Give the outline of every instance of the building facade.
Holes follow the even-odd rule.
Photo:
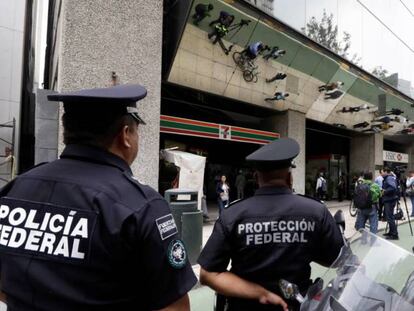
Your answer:
[[[12,176],[12,167],[17,164],[7,160],[5,149],[10,147],[16,160],[19,154],[19,140],[20,110],[22,83],[23,51],[24,41],[26,0],[6,0],[1,2],[0,7],[0,40],[1,44],[0,51],[0,146],[0,163],[4,164],[0,166],[0,187],[6,183]]]
[[[138,82],[149,88],[148,98],[139,105],[148,126],[142,127],[139,158],[133,166],[135,174],[143,181],[156,188],[168,188],[176,173],[169,166],[159,162],[159,150],[172,147],[207,156],[206,176],[207,192],[214,196],[213,187],[218,175],[226,173],[232,181],[241,169],[249,178],[251,170],[244,164],[244,157],[269,139],[285,136],[295,138],[302,148],[294,172],[295,190],[300,193],[313,194],[316,175],[322,171],[328,176],[331,198],[339,197],[336,187],[340,175],[345,174],[350,184],[353,175],[365,170],[378,171],[384,164],[383,150],[400,154],[406,168],[413,168],[413,138],[411,130],[414,118],[413,99],[355,64],[310,39],[294,27],[263,13],[255,5],[263,8],[264,4],[215,0],[210,2],[215,8],[195,25],[195,7],[203,1],[159,2],[125,1],[93,1],[86,4],[73,1],[51,1],[48,53],[46,79],[48,88],[60,91],[107,85],[114,70],[122,83]],[[238,62],[239,54],[252,43],[261,41],[269,48],[254,59],[252,68]],[[223,34],[217,26],[222,10],[235,17]],[[284,50],[285,54],[265,56],[273,51]],[[278,6],[278,1],[266,1],[274,6]]]

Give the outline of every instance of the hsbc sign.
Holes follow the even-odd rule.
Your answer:
[[[383,150],[383,160],[385,161],[403,163],[408,163],[408,154],[395,152]]]

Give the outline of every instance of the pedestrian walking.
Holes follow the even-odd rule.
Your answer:
[[[224,208],[229,202],[229,194],[230,188],[228,182],[227,184],[227,179],[226,175],[221,175],[220,181],[217,183],[216,188],[217,197],[219,212],[220,216]]]

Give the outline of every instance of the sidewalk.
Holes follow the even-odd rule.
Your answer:
[[[209,287],[198,285],[189,293],[191,306],[191,310],[200,311],[212,311],[214,307],[215,296],[214,292]],[[355,225],[356,217],[352,217],[349,212],[350,201],[344,201],[340,202],[336,201],[329,201],[325,203],[333,216],[340,208],[344,213],[346,226],[345,235],[347,238],[351,237],[355,232],[356,234]],[[215,221],[218,215],[217,207],[208,205],[209,213],[211,221],[203,225],[203,248],[213,229]],[[401,224],[408,221],[404,202],[401,199],[400,203],[404,213],[406,220],[398,223]],[[378,227],[379,232],[383,231],[386,226],[386,222],[380,221],[379,220]],[[200,269],[199,265],[194,265],[193,269],[198,279]],[[407,200],[407,205],[409,213],[411,213],[411,205],[410,200]],[[403,247],[404,247],[402,241],[395,243]],[[411,246],[407,250],[411,252]],[[409,235],[409,232],[403,234]]]

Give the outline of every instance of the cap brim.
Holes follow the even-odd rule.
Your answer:
[[[126,108],[127,114],[131,115],[139,124],[147,125],[146,124],[143,119],[139,116],[137,107],[129,106],[127,107]]]
[[[89,104],[97,103],[116,104],[114,105],[123,104],[127,104],[136,102],[147,96],[147,90],[143,86],[136,84],[124,84],[106,88],[82,89],[84,90],[51,94],[47,96],[49,101],[60,101],[66,103]]]
[[[146,125],[146,122],[136,113],[129,113],[129,115],[131,115],[139,124]]]

